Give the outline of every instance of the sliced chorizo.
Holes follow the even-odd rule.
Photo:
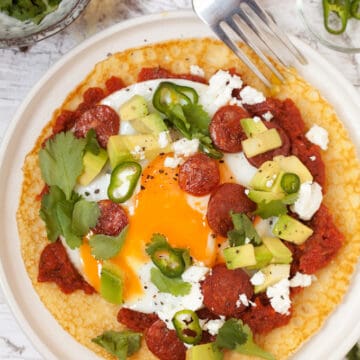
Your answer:
[[[53,127],[53,134],[56,134],[65,131],[70,130],[74,125],[76,120],[76,116],[75,112],[68,110],[62,110],[60,114],[56,117],[55,123]]]
[[[125,308],[121,308],[118,313],[117,320],[131,330],[138,332],[143,332],[151,326],[155,321],[160,320],[156,314],[152,313],[149,314],[140,312]]]
[[[215,266],[202,283],[201,288],[204,298],[204,305],[212,312],[218,315],[222,315],[230,317],[237,317],[247,308],[239,300],[239,296],[244,293],[248,299],[251,299],[253,295],[253,288],[251,284],[249,275],[242,269],[229,270],[223,263]]]
[[[246,159],[255,167],[259,167],[266,161],[272,160],[276,156],[282,155],[287,157],[290,153],[291,146],[290,141],[285,131],[276,123],[274,121],[268,122],[265,121],[264,123],[268,129],[275,128],[278,132],[282,142],[282,144],[280,147],[252,157]]]
[[[185,345],[181,342],[177,336],[176,331],[168,329],[165,323],[161,320],[157,320],[146,330],[145,335],[145,340],[148,347],[151,352],[161,360],[185,360],[186,356],[186,349]]]
[[[87,294],[91,294],[95,293],[94,288],[85,281],[71,262],[64,246],[60,240],[57,240],[56,242],[48,244],[43,250],[40,256],[39,264],[38,281],[41,282],[55,282],[63,293],[68,294],[78,290],[82,290]]]
[[[227,105],[220,108],[213,116],[209,126],[210,137],[217,148],[224,152],[231,153],[240,152],[242,149],[241,141],[247,138],[240,123],[241,119],[249,117],[248,111],[236,105]]]
[[[207,195],[219,184],[220,178],[220,174],[217,161],[216,161],[201,153],[197,153],[186,160],[185,163],[180,166],[179,173],[179,178],[178,180],[180,188],[191,195],[200,196]]]
[[[245,193],[245,188],[241,185],[233,183],[225,183],[217,187],[211,195],[208,205],[207,214],[207,220],[210,227],[214,232],[216,234],[226,237],[229,230],[234,229],[230,215],[230,211],[249,214],[256,209],[256,204],[247,197]]]
[[[110,236],[117,236],[129,222],[128,217],[125,211],[122,206],[110,200],[102,200],[98,202],[100,210],[100,215],[97,222],[96,226],[91,230],[96,234],[102,234]]]
[[[95,130],[99,144],[104,148],[106,148],[108,140],[110,136],[115,135],[119,133],[120,123],[120,119],[118,115],[111,107],[104,105],[96,105],[82,113],[75,123],[74,128],[74,133],[77,138],[85,137],[89,130],[93,128]]]

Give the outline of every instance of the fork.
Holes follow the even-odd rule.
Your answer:
[[[302,64],[307,64],[307,60],[304,56],[278,27],[275,22],[271,17],[259,4],[256,0],[192,0],[193,9],[199,18],[208,25],[210,26],[213,31],[255,74],[266,86],[271,87],[271,81],[265,76],[248,56],[243,51],[237,44],[241,40],[251,47],[262,61],[282,83],[284,78],[268,58],[262,49],[266,49],[267,53],[278,60],[286,67],[290,67],[290,62],[279,54],[285,50]],[[275,43],[278,48],[276,51],[275,47]]]

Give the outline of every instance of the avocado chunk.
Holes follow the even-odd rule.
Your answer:
[[[95,155],[90,151],[86,151],[83,157],[83,170],[82,174],[78,177],[77,182],[81,185],[85,186],[89,184],[100,172],[106,163],[108,158],[108,154],[104,149],[100,149],[99,154]]]
[[[259,269],[264,267],[270,263],[272,259],[272,254],[265,245],[259,245],[261,246],[256,246],[254,247],[254,251],[256,262],[257,263],[253,266],[248,266],[247,268],[248,270]]]
[[[292,261],[292,253],[286,245],[284,245],[280,239],[275,237],[263,237],[262,239],[264,244],[270,252],[272,254],[272,258],[271,263],[290,264]]]
[[[276,192],[271,192],[255,190],[250,190],[248,194],[248,198],[256,203],[268,203],[272,201],[279,200],[283,198],[284,198],[284,193]]]
[[[267,128],[262,121],[261,121],[259,117],[257,121],[253,118],[245,118],[240,120],[241,125],[247,137],[250,138],[254,136],[267,130]]]
[[[284,279],[288,279],[290,275],[290,264],[271,264],[260,270],[264,275],[265,278],[263,283],[254,287],[254,290],[255,294],[256,294],[265,290],[269,287],[275,284]]]
[[[162,118],[159,113],[152,113],[141,118],[137,118],[131,121],[131,123],[132,127],[140,133],[142,134],[146,134],[151,133],[155,135],[157,135],[160,133],[168,130]]]
[[[250,138],[243,140],[242,143],[243,150],[246,156],[250,158],[274,149],[278,148],[282,146],[282,141],[278,131],[274,128],[265,131],[257,134]]]
[[[280,216],[274,226],[272,231],[274,235],[279,237],[281,239],[300,245],[304,243],[312,234],[313,230],[299,221],[285,214]]]
[[[190,348],[186,351],[186,360],[222,360],[223,358],[223,354],[221,350],[216,346],[212,343],[207,343],[205,344],[197,345]]]
[[[276,184],[281,173],[281,169],[278,163],[271,161],[265,161],[260,167],[253,177],[250,182],[250,186],[255,190],[266,191],[270,192],[275,184]]]
[[[118,266],[113,263],[109,261],[104,261],[101,272],[100,283],[100,293],[103,298],[109,302],[115,304],[121,304],[123,299],[123,282],[122,273]]]
[[[147,102],[145,98],[139,95],[134,95],[127,101],[121,105],[119,111],[120,119],[123,121],[127,121],[146,116],[149,112]]]
[[[111,168],[113,169],[119,164],[122,162],[129,161],[133,160],[134,158],[127,147],[124,141],[123,140],[124,135],[114,135],[109,138],[107,146],[107,152],[109,157]]]
[[[230,247],[223,250],[224,257],[226,262],[227,269],[234,269],[244,267],[252,266],[256,264],[256,260],[254,250],[254,246],[251,244],[239,245],[241,246]]]
[[[313,181],[313,177],[309,170],[307,168],[300,160],[300,159],[293,155],[289,156],[283,156],[282,155],[274,157],[273,161],[277,163],[283,171],[289,173],[293,173],[299,176],[301,184],[302,183],[307,182],[311,182]]]

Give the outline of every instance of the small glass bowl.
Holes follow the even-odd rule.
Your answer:
[[[350,53],[355,53],[360,52],[360,20],[349,18],[346,29],[342,34],[335,35],[330,33],[325,29],[322,0],[297,0],[297,8],[306,27],[314,38],[318,40],[322,44],[330,48],[341,52]]]
[[[62,0],[57,10],[49,14],[42,20],[40,24],[35,24],[30,21],[20,21],[5,14],[0,11],[0,48],[19,47],[26,47],[55,34],[69,25],[83,12],[90,0]]]

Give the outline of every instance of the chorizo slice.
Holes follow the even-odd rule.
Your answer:
[[[240,269],[230,270],[223,264],[219,264],[214,267],[209,275],[208,274],[200,286],[204,297],[204,305],[212,312],[218,315],[222,315],[230,317],[238,317],[246,308],[239,300],[240,294],[245,294],[248,299],[251,299],[253,295],[253,287],[250,282],[250,277],[244,270]]]
[[[95,130],[99,144],[104,148],[106,148],[108,140],[110,136],[118,134],[120,126],[120,119],[118,115],[111,107],[104,105],[96,105],[82,113],[75,123],[74,128],[74,133],[76,137],[80,138],[85,137],[88,131],[93,128]]]
[[[241,141],[247,138],[241,126],[240,119],[249,117],[248,111],[236,105],[228,105],[220,108],[214,115],[209,126],[210,137],[217,148],[224,152],[231,153],[240,152],[242,149]]]
[[[179,178],[178,180],[180,188],[191,195],[200,196],[207,195],[219,184],[220,178],[220,174],[218,164],[216,160],[212,159],[205,155],[200,153],[197,153],[186,160],[185,163],[180,166],[179,173]]]
[[[250,164],[256,167],[260,167],[264,162],[271,160],[276,156],[282,155],[287,157],[290,153],[291,145],[289,138],[284,130],[276,123],[274,121],[270,122],[265,122],[264,123],[268,129],[275,128],[278,132],[281,139],[282,143],[281,147],[271,150],[253,157],[247,158]]]
[[[184,344],[178,338],[175,330],[169,330],[166,325],[162,320],[158,320],[149,327],[145,333],[145,340],[148,347],[151,352],[161,360],[185,360],[186,356],[186,348]]]
[[[127,214],[122,206],[110,200],[102,200],[98,202],[100,209],[100,215],[97,222],[96,226],[91,230],[96,234],[102,234],[110,236],[117,236],[129,222]]]
[[[121,308],[118,313],[117,320],[131,330],[138,332],[143,332],[151,326],[155,321],[159,320],[158,316],[153,313],[149,314],[140,312],[125,308]]]
[[[39,264],[38,281],[41,282],[55,282],[63,293],[69,294],[77,290],[82,290],[87,294],[91,294],[95,293],[95,289],[85,281],[71,262],[65,248],[59,239],[56,242],[48,244],[43,250],[40,256]]]
[[[208,205],[207,214],[207,220],[210,227],[214,232],[216,234],[225,237],[227,236],[227,232],[234,228],[232,222],[230,215],[230,211],[241,213],[246,213],[248,214],[256,210],[256,204],[247,197],[245,193],[245,188],[241,185],[233,183],[224,183],[215,189],[211,195]]]

